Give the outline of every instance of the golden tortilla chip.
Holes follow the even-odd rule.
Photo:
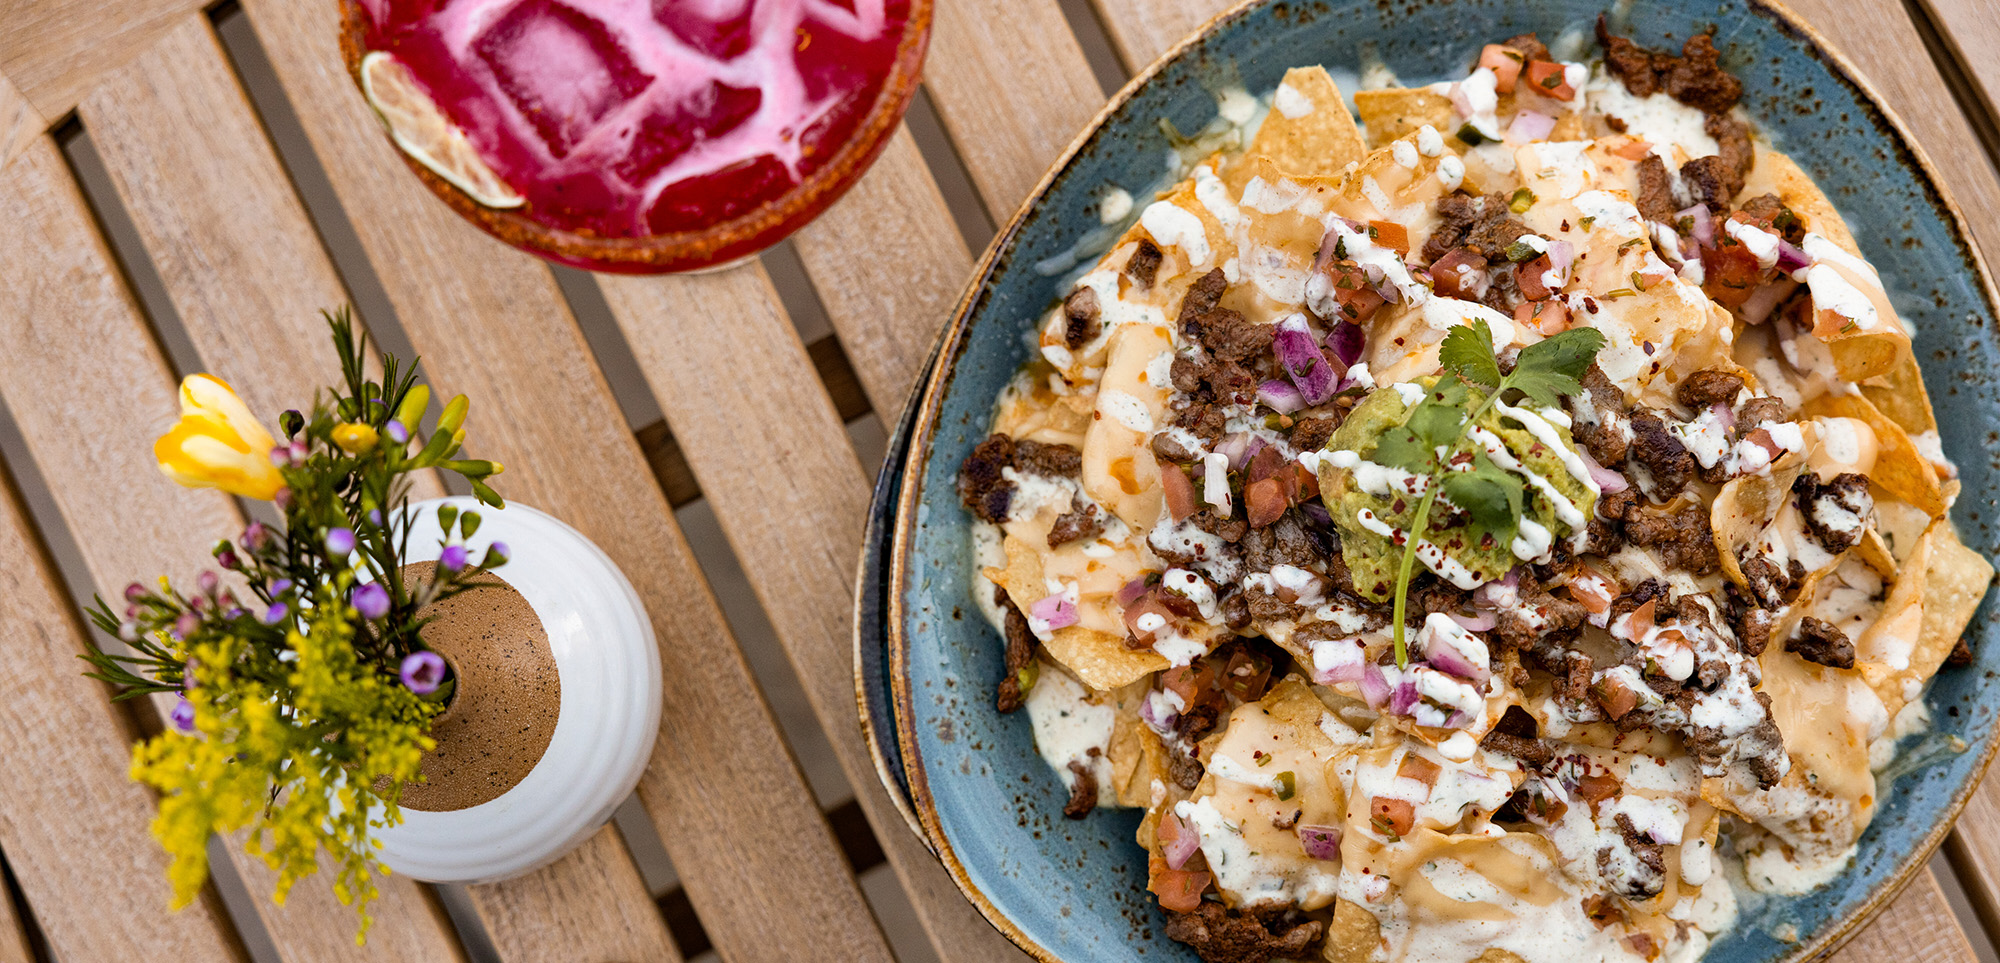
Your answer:
[[[1428,125],[1449,137],[1454,128],[1451,124],[1453,110],[1450,100],[1444,95],[1425,88],[1388,88],[1384,89],[1358,91],[1355,96],[1357,110],[1366,129],[1367,143],[1372,148],[1379,148]]]
[[[1340,898],[1336,901],[1334,914],[1328,923],[1322,949],[1322,958],[1329,963],[1367,963],[1374,958],[1382,943],[1379,922],[1365,907]]]
[[[1290,69],[1274,94],[1273,106],[1259,128],[1244,159],[1267,158],[1281,171],[1299,176],[1334,175],[1360,159],[1367,150],[1358,126],[1347,108],[1341,90],[1321,66]]]
[[[1122,637],[1077,625],[1056,629],[1044,644],[1046,654],[1072,673],[1089,688],[1099,691],[1114,690],[1138,680],[1150,673],[1167,668],[1167,660],[1152,651],[1129,649]],[[1004,544],[1009,566],[1002,572],[987,570],[987,577],[998,582],[1013,599],[1039,599],[1048,593],[1043,580],[1041,557],[1034,547],[1010,536]]]
[[[1788,452],[1772,465],[1768,472],[1743,476],[1725,483],[1711,505],[1711,528],[1723,572],[1733,583],[1748,588],[1748,583],[1737,557],[1738,550],[1753,543],[1776,518],[1791,496],[1792,484],[1805,469],[1806,459],[1802,452]]]
[[[1792,210],[1804,218],[1808,230],[1826,237],[1848,250],[1856,249],[1853,235],[1838,211],[1813,180],[1786,155],[1760,143],[1755,145],[1752,170],[1746,175],[1744,188],[1739,196],[1746,199],[1773,193]]]
[[[1944,513],[1946,506],[1935,468],[1917,449],[1904,428],[1886,416],[1865,396],[1827,394],[1803,405],[1802,413],[1809,416],[1847,417],[1862,421],[1874,431],[1878,442],[1878,454],[1874,469],[1869,474],[1870,480],[1888,492],[1935,517]]]
[[[1150,680],[1142,679],[1121,689],[1117,695],[1113,733],[1106,750],[1113,772],[1113,787],[1120,806],[1144,809],[1152,804],[1152,787],[1157,782],[1163,785],[1170,781],[1166,751],[1158,735],[1139,718],[1139,707],[1151,690]]]
[[[1924,575],[1925,598],[1919,651],[1925,655],[1940,651],[1939,660],[1949,654],[1971,619],[1993,580],[1994,568],[1988,559],[1963,544],[1949,519],[1940,519],[1933,527],[1931,553]]]
[[[1860,387],[1862,392],[1883,414],[1914,436],[1937,430],[1934,410],[1914,356],[1906,353],[1892,369]]]

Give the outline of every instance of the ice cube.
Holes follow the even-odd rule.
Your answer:
[[[739,56],[751,46],[753,39],[751,19],[756,5],[755,0],[652,0],[654,18],[691,48],[716,60],[728,60]]]
[[[652,79],[638,69],[615,37],[601,23],[572,8],[549,0],[522,0],[474,42],[475,53],[490,67],[501,89],[527,121],[532,124],[553,155],[563,157],[591,134],[608,113],[645,90]]]
[[[719,137],[734,129],[755,114],[762,101],[762,91],[756,88],[738,88],[712,80],[687,96],[658,108],[644,120],[636,131],[626,156],[616,164],[617,173],[629,184],[642,187],[660,170],[700,141]]]

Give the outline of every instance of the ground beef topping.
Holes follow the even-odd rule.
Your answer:
[[[1851,640],[1838,628],[1818,618],[1807,616],[1802,618],[1795,635],[1785,643],[1785,650],[1797,654],[1807,661],[1834,668],[1853,669],[1856,651]]]
[[[1867,477],[1857,473],[1844,473],[1822,483],[1809,471],[1795,479],[1793,490],[1795,503],[1805,521],[1807,531],[1828,553],[1837,554],[1858,544],[1874,518],[1874,504]]]
[[[1530,233],[1525,224],[1510,209],[1510,198],[1500,192],[1478,197],[1459,191],[1439,199],[1437,206],[1439,223],[1422,250],[1426,262],[1436,262],[1454,249],[1463,248],[1490,262],[1505,262],[1507,250],[1524,234]]]
[[[1078,287],[1065,299],[1063,307],[1065,322],[1064,344],[1068,349],[1075,350],[1095,339],[1101,331],[1099,298],[1095,289],[1087,287]]]
[[[1608,72],[1622,81],[1633,96],[1642,98],[1663,91],[1682,103],[1709,114],[1726,113],[1742,98],[1742,83],[1719,66],[1719,54],[1709,33],[1696,34],[1685,42],[1680,56],[1649,50],[1628,39],[1610,34],[1607,16],[1600,14],[1596,28],[1597,37],[1605,52],[1605,65]]]
[[[1241,910],[1228,908],[1217,902],[1204,902],[1196,911],[1185,913],[1170,912],[1166,930],[1168,936],[1193,948],[1206,963],[1266,963],[1274,959],[1304,959],[1320,940],[1324,930],[1324,923],[1281,914],[1263,917]]]

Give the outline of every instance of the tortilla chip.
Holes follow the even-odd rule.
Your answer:
[[[1387,88],[1359,91],[1355,95],[1356,106],[1366,131],[1368,145],[1372,148],[1382,147],[1427,125],[1448,136],[1455,129],[1451,123],[1453,109],[1450,100],[1444,95],[1425,88]]]
[[[1904,354],[1895,367],[1860,387],[1863,393],[1877,409],[1912,435],[1935,431],[1937,427],[1934,411],[1914,355]]]
[[[1934,674],[1955,643],[1956,632],[1948,637],[1936,637],[1926,631],[1928,591],[1941,532],[1950,533],[1948,520],[1928,528],[1902,567],[1902,576],[1892,585],[1876,620],[1856,642],[1857,658],[1856,667],[1892,718],[1908,701],[1905,695],[1913,681],[1919,683]],[[1904,644],[1910,648],[1900,667],[1875,659],[1875,654]],[[1948,586],[1941,586],[1940,604],[1947,604]],[[1975,605],[1986,584],[1982,580],[1972,601]]]
[[[1826,237],[1848,250],[1856,250],[1853,234],[1838,211],[1813,180],[1786,155],[1759,143],[1755,145],[1752,170],[1746,175],[1744,188],[1739,196],[1747,199],[1773,193],[1804,220],[1808,230]]]
[[[1257,132],[1244,159],[1266,157],[1282,171],[1302,176],[1334,175],[1360,159],[1367,149],[1358,126],[1347,108],[1341,90],[1321,66],[1291,68],[1277,89],[1272,107]]]
[[[1322,949],[1322,958],[1329,963],[1366,963],[1373,959],[1382,942],[1379,921],[1365,907],[1340,898],[1336,901],[1334,914],[1328,923]]]
[[[1055,629],[1044,645],[1045,654],[1067,669],[1089,688],[1099,691],[1114,690],[1167,667],[1167,660],[1150,650],[1134,650],[1127,647],[1123,637],[1079,626]],[[1013,599],[1036,599],[1047,595],[1040,554],[1032,546],[1009,536],[1004,545],[1009,564],[1004,572],[987,572],[990,580],[998,573],[998,582]]]
[[[1788,452],[1772,465],[1768,472],[1743,476],[1725,483],[1711,505],[1711,528],[1721,566],[1729,580],[1747,589],[1748,583],[1737,557],[1738,550],[1753,543],[1776,518],[1791,495],[1792,484],[1805,469],[1806,459],[1802,452]]]
[[[1117,693],[1114,729],[1106,751],[1113,773],[1113,788],[1121,807],[1144,808],[1151,806],[1154,783],[1165,784],[1170,780],[1166,751],[1158,735],[1139,718],[1139,706],[1147,697],[1151,689],[1150,681],[1142,679],[1123,688]]]
[[[1934,524],[1930,557],[1924,573],[1925,599],[1919,651],[1927,655],[1936,652],[1948,654],[1966,628],[1993,580],[1994,568],[1988,559],[1964,545],[1948,518]]]
[[[1934,467],[1917,449],[1904,428],[1886,416],[1865,396],[1828,394],[1803,405],[1802,413],[1808,416],[1831,416],[1852,418],[1867,423],[1877,436],[1878,454],[1874,469],[1869,474],[1870,480],[1892,494],[1937,518],[1947,508]]]

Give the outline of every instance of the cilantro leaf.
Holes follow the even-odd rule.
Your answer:
[[[1429,476],[1436,468],[1435,446],[1424,443],[1407,426],[1398,426],[1384,432],[1380,437],[1376,448],[1369,454],[1369,461],[1396,468],[1415,474]]]
[[[1444,496],[1470,516],[1474,525],[1490,532],[1503,543],[1511,542],[1517,533],[1525,495],[1525,483],[1521,478],[1496,466],[1481,452],[1475,454],[1471,470],[1446,472],[1442,483]]]
[[[1433,448],[1440,447],[1450,448],[1456,444],[1463,431],[1470,392],[1466,384],[1453,374],[1448,372],[1440,377],[1406,419],[1406,424],[1418,438]]]
[[[1497,361],[1497,351],[1493,343],[1490,328],[1483,319],[1475,319],[1473,324],[1456,326],[1447,332],[1440,346],[1439,358],[1443,367],[1465,381],[1492,390],[1498,388],[1502,377]]]
[[[1566,330],[1538,343],[1524,347],[1519,354],[1515,369],[1503,380],[1503,387],[1517,388],[1539,406],[1550,407],[1557,405],[1562,395],[1571,395],[1581,391],[1580,380],[1606,342],[1604,336],[1596,329],[1579,327]]]

